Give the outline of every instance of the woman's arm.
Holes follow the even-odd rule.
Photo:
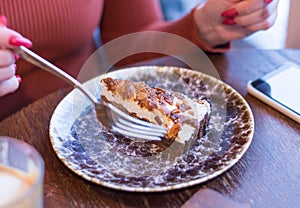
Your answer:
[[[193,12],[191,12],[179,20],[172,22],[164,20],[160,4],[158,0],[129,0],[125,1],[121,0],[107,0],[105,3],[101,24],[101,30],[102,42],[105,43],[123,35],[135,32],[146,31],[160,31],[172,33],[178,35],[191,41],[196,44],[203,49],[209,50],[211,46],[209,46],[199,38],[197,28],[195,21]]]
[[[178,35],[191,41],[204,50],[214,52],[223,52],[229,50],[229,42],[233,40],[245,37],[259,30],[264,30],[270,27],[275,20],[277,12],[276,11],[278,0],[247,0],[209,0],[193,9],[190,13],[177,21],[169,22],[164,20],[160,6],[159,0],[106,0],[104,8],[101,26],[102,38],[102,42],[105,43],[118,37],[130,33],[142,31],[160,31],[172,33]]]

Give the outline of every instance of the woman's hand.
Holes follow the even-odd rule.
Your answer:
[[[200,38],[210,46],[215,48],[219,45],[225,44],[233,40],[240,39],[260,30],[266,30],[272,26],[276,19],[277,15],[278,0],[218,0],[220,1],[212,0],[208,0],[203,4],[198,6],[195,10],[194,16],[197,25]]]
[[[0,96],[3,96],[9,93],[13,92],[18,88],[21,81],[20,76],[16,75],[16,66],[15,62],[19,57],[11,50],[19,46],[31,47],[32,45],[31,41],[23,37],[18,33],[6,27],[7,25],[7,20],[5,16],[0,16]]]

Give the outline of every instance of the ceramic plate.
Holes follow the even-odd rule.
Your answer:
[[[159,142],[134,141],[105,129],[96,119],[94,110],[89,100],[76,89],[69,93],[59,104],[53,114],[50,124],[50,137],[53,148],[57,155],[66,166],[74,172],[87,180],[103,186],[126,191],[150,192],[172,190],[190,186],[204,182],[219,175],[234,165],[242,156],[250,145],[254,130],[254,122],[252,112],[245,100],[231,87],[219,80],[203,73],[181,68],[171,67],[144,66],[123,69],[100,76],[89,81],[85,84],[98,98],[100,90],[99,81],[103,76],[136,81],[144,81],[149,85],[164,88],[168,90],[183,93],[194,99],[206,99],[211,105],[212,110],[209,124],[206,129],[206,135],[198,139],[191,148],[185,149],[175,142],[170,145],[165,145]]]

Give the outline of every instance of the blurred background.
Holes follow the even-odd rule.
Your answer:
[[[300,11],[300,0],[279,0],[278,11],[278,17],[273,27],[266,31],[261,31],[254,34],[242,40],[244,41],[243,46],[248,47],[253,47],[263,49],[280,49],[288,47],[289,48],[300,48],[300,43],[299,32],[300,34],[299,24],[297,24],[298,18],[298,11]],[[165,17],[168,20],[175,20],[181,17],[191,10],[194,6],[206,0],[160,0],[164,11]]]

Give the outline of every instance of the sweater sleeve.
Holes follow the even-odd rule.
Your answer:
[[[198,34],[196,24],[194,20],[194,15],[195,9],[177,21],[165,21],[163,17],[161,8],[158,0],[107,0],[105,2],[101,24],[101,31],[102,43],[106,43],[120,36],[135,32],[148,31],[159,31],[166,32],[178,35],[192,42],[205,51],[210,52],[224,52],[228,51],[230,47],[230,43],[220,46],[212,47],[202,41]]]

